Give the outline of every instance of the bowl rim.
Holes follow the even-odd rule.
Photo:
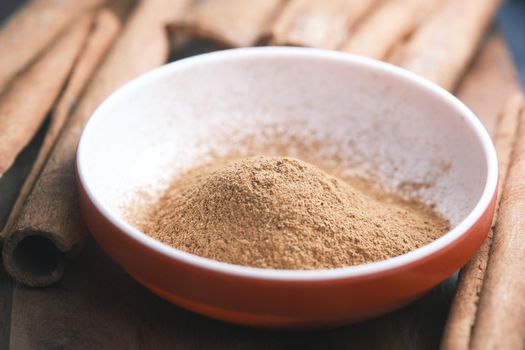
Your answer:
[[[290,47],[253,47],[231,49],[207,53],[182,59],[157,68],[127,83],[112,94],[97,108],[86,125],[78,146],[76,162],[78,182],[95,208],[113,225],[121,232],[136,242],[168,258],[203,269],[239,277],[281,281],[323,281],[375,275],[391,271],[424,259],[449,246],[468,233],[469,229],[477,223],[490,205],[497,189],[498,175],[498,167],[496,151],[488,133],[474,113],[456,97],[438,85],[405,69],[377,60],[351,54],[322,49]],[[237,265],[218,261],[188,253],[174,248],[154,239],[137,229],[115,214],[95,195],[86,168],[85,154],[89,151],[86,147],[87,132],[94,125],[95,121],[104,117],[106,109],[131,91],[142,87],[175,71],[210,62],[250,58],[255,59],[262,56],[270,57],[301,58],[312,58],[329,61],[334,63],[355,65],[384,74],[389,74],[436,95],[442,102],[451,105],[467,123],[481,143],[487,169],[486,180],[481,196],[472,210],[452,229],[439,238],[424,246],[404,254],[384,260],[366,264],[328,269],[302,270],[285,270],[261,268]]]

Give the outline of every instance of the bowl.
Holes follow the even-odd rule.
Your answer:
[[[228,50],[196,56],[165,65],[125,85],[99,106],[84,130],[77,152],[77,178],[83,217],[94,238],[112,258],[140,283],[163,298],[190,310],[217,319],[245,325],[274,328],[322,328],[360,321],[389,312],[415,300],[449,277],[471,258],[487,235],[494,214],[498,172],[495,150],[487,133],[474,114],[450,93],[418,76],[389,64],[348,54],[308,48],[267,47]],[[386,189],[396,190],[425,202],[450,221],[452,230],[429,244],[406,254],[370,264],[323,270],[281,270],[246,267],[214,261],[175,249],[147,236],[131,224],[129,206],[139,208],[162,193],[171,178],[182,172],[220,157],[253,155],[263,153],[296,156],[331,169],[342,176],[366,176],[380,181]]]

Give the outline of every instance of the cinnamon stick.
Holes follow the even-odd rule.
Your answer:
[[[484,283],[481,292],[476,321],[472,333],[471,345],[472,349],[500,348],[505,349],[521,349],[525,347],[525,302],[524,298],[525,288],[525,280],[522,275],[525,268],[523,253],[525,249],[525,237],[523,233],[525,226],[524,214],[525,210],[525,139],[525,106],[522,96],[519,115],[519,126],[507,177],[504,185],[497,222],[494,228],[494,235]]]
[[[479,55],[466,75],[462,80],[457,95],[479,118],[493,137],[496,128],[497,116],[501,111],[508,98],[520,89],[517,73],[511,56],[509,50],[500,34],[494,31],[487,39]]]
[[[342,46],[339,50],[378,59],[383,59],[394,46],[399,41],[413,31],[416,26],[436,7],[439,2],[438,0],[391,0],[385,2],[359,25]]]
[[[273,26],[272,31],[272,43],[280,45],[287,45],[306,46],[330,49],[338,49],[347,36],[350,29],[371,10],[376,2],[375,0],[291,0],[283,10]]]
[[[449,0],[417,30],[396,59],[399,65],[420,75],[438,84],[447,89],[453,89],[456,83],[476,51],[479,43],[499,5],[501,0]]]
[[[493,33],[483,48],[480,55],[476,60],[461,84],[457,96],[473,110],[484,124],[494,140],[499,161],[500,175],[500,189],[503,184],[508,166],[517,127],[516,96],[509,101],[509,96],[513,96],[520,91],[516,73],[509,53],[499,33]],[[468,349],[471,335],[471,331],[475,321],[480,293],[484,278],[492,239],[492,230],[479,251],[460,272],[455,294],[442,340],[442,349]]]
[[[462,270],[459,277],[455,296],[442,340],[442,349],[469,349],[472,335],[472,328],[475,323],[478,312],[478,305],[481,291],[485,282],[485,276],[495,231],[491,229],[488,237],[478,252]],[[498,155],[500,170],[500,179],[498,191],[498,203],[500,202],[501,192],[506,182],[506,176],[514,143],[517,135],[516,131],[518,124],[518,119],[523,101],[521,94],[512,96],[504,110],[500,115],[499,122],[495,137],[495,145]],[[494,221],[504,219],[499,214],[494,217]]]
[[[100,10],[95,17],[92,29],[73,70],[65,89],[62,94],[51,115],[51,119],[44,139],[40,148],[36,159],[20,190],[19,194],[6,223],[0,234],[0,239],[4,237],[11,229],[24,203],[41,171],[54,144],[67,118],[93,73],[115,39],[120,30],[121,24],[120,16],[125,12],[124,3],[120,3],[117,8]]]
[[[100,10],[96,16],[92,30],[82,54],[73,71],[67,86],[54,110],[53,117],[48,132],[53,131],[55,135],[57,130],[62,128],[58,125],[63,125],[65,119],[71,112],[87,83],[100,62],[110,48],[117,36],[121,28],[121,19],[119,18],[126,9],[122,8],[115,10],[106,8]],[[125,6],[126,4],[121,2],[120,6]]]
[[[255,45],[267,32],[270,24],[283,4],[284,0],[254,0],[250,1],[240,0],[204,0],[195,3],[186,15],[171,25],[169,29],[173,32],[179,31],[186,35],[212,40],[226,47],[246,47]]]
[[[67,32],[47,50],[43,57],[36,62],[14,81],[10,87],[0,98],[0,177],[13,163],[16,157],[32,138],[41,124],[61,90],[88,33],[92,22],[93,17],[91,13],[82,18],[78,24],[74,26],[72,30]]]
[[[75,19],[84,12],[101,4],[104,0],[79,0],[71,1],[49,0],[32,0],[7,20],[0,30],[0,73],[0,93],[12,78],[25,67],[57,37]]]
[[[19,282],[33,286],[44,286],[56,282],[63,274],[67,257],[74,255],[81,247],[87,232],[80,219],[74,173],[75,150],[83,127],[95,109],[108,95],[131,79],[165,62],[168,54],[168,44],[164,25],[176,15],[186,1],[158,0],[142,0],[132,14],[119,38],[89,85],[59,137],[13,228],[5,239],[2,256],[7,272]]]

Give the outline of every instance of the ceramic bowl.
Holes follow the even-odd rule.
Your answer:
[[[439,87],[407,71],[378,61],[336,52],[303,48],[270,47],[227,50],[188,58],[166,65],[132,81],[109,97],[96,111],[84,130],[77,153],[77,174],[83,215],[90,230],[101,247],[133,277],[154,293],[189,310],[218,319],[246,325],[279,328],[310,328],[334,326],[378,316],[413,301],[450,276],[472,257],[488,233],[494,211],[498,172],[495,150],[487,133],[474,114],[452,95]],[[345,176],[373,177],[389,189],[397,190],[425,202],[450,221],[452,229],[442,237],[425,246],[403,255],[370,264],[325,270],[279,270],[245,267],[214,261],[177,250],[147,236],[130,223],[128,209],[159,195],[171,178],[184,171],[218,157],[251,155],[264,153],[283,154],[305,158]]]

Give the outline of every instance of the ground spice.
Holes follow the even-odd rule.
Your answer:
[[[342,267],[372,262],[403,254],[433,241],[449,229],[448,222],[423,205],[414,201],[407,201],[394,194],[375,191],[372,195],[363,192],[360,188],[329,175],[313,165],[294,158],[260,156],[230,161],[224,164],[207,166],[189,172],[176,181],[147,214],[140,228],[147,234],[167,244],[187,252],[212,259],[235,264],[265,268],[286,269],[310,269]]]

